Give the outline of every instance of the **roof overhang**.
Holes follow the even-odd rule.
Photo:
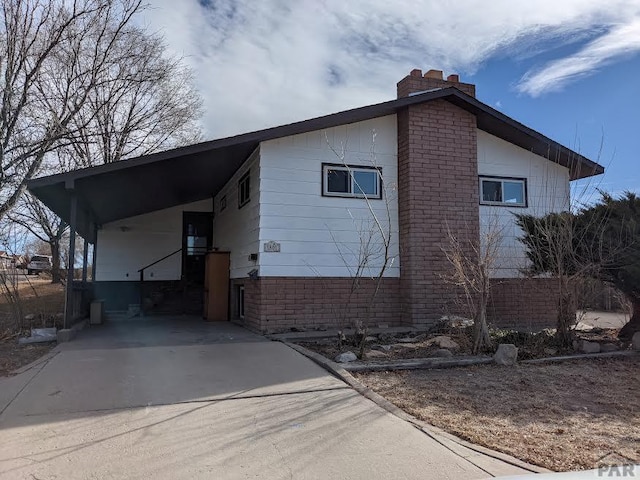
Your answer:
[[[393,114],[411,106],[441,98],[476,115],[478,128],[568,168],[572,180],[604,173],[603,167],[520,123],[453,87],[449,87],[286,125],[202,143],[113,163],[35,179],[28,183],[29,190],[65,221],[69,222],[73,195],[78,199],[76,232],[93,243],[96,227],[113,221],[210,198],[216,195],[253,151],[264,141]]]

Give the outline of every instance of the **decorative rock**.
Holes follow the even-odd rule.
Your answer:
[[[357,356],[352,352],[351,351],[347,351],[338,355],[335,357],[335,361],[339,363],[347,363],[352,362],[357,360]]]
[[[583,340],[580,346],[583,353],[591,354],[592,353],[598,353],[601,351],[600,344],[597,342],[592,342],[585,340]]]
[[[440,321],[446,325],[456,328],[463,328],[468,327],[473,325],[473,320],[464,317],[453,315],[448,316],[442,316]]]
[[[437,349],[432,355],[433,357],[448,358],[453,356],[453,354],[450,350],[444,349]]]
[[[446,336],[439,336],[432,339],[432,343],[443,349],[454,350],[459,350],[460,348],[459,344],[451,339],[450,337]]]
[[[391,345],[382,345],[376,344],[378,345],[374,345],[370,348],[373,350],[384,351],[389,351],[393,348],[392,347]]]
[[[415,343],[416,341],[416,339],[411,337],[403,337],[405,338],[400,338],[396,340],[399,343]]]
[[[29,321],[33,321],[35,318],[35,314],[27,314],[29,315],[25,315],[24,320]]]
[[[31,337],[23,337],[18,339],[18,343],[20,344],[43,343],[57,341],[57,335],[56,328],[36,328],[31,330]]]
[[[515,365],[517,361],[518,348],[512,344],[500,344],[494,356],[494,362],[500,365]]]
[[[294,332],[305,332],[308,330],[304,327],[296,326],[292,326],[294,327],[291,327],[291,331]]]
[[[381,359],[387,358],[387,354],[385,352],[377,350],[370,350],[366,355],[367,358],[376,359],[376,358]]]
[[[553,348],[544,348],[544,352],[546,355],[553,356],[557,355],[557,349]]]
[[[378,335],[379,341],[387,343],[390,342],[394,341],[394,337],[390,334],[386,333],[383,333]]]
[[[365,341],[370,343],[376,341],[377,339],[377,337],[371,336],[367,336],[365,339]]]
[[[637,351],[640,351],[640,332],[637,332],[633,335],[632,340],[632,348]]]
[[[604,344],[600,344],[600,351],[603,352],[611,352],[619,350],[618,346],[616,344],[610,343],[602,343]]]

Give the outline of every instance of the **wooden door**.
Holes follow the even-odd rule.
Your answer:
[[[227,321],[229,317],[229,286],[230,278],[229,274],[230,260],[228,252],[209,252],[206,257],[205,281],[204,296],[204,318],[208,321]]]

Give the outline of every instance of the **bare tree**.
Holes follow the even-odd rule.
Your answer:
[[[95,89],[108,81],[108,72],[115,67],[109,60],[116,41],[129,24],[134,14],[142,9],[141,0],[60,0],[56,1],[24,0],[0,0],[0,176],[0,219],[17,203],[25,188],[26,182],[37,174],[47,154],[60,147],[64,138],[68,138],[72,129],[78,129],[77,121],[79,113],[87,103]]]
[[[473,320],[474,331],[473,338],[473,353],[477,353],[492,346],[488,327],[487,316],[487,308],[491,292],[491,280],[496,270],[499,249],[503,239],[503,229],[500,225],[497,217],[489,217],[478,238],[462,238],[453,233],[451,229],[447,227],[447,243],[442,250],[450,266],[450,270],[442,275],[442,279],[447,283],[455,287],[461,296],[461,307]]]
[[[325,134],[325,140],[330,149],[348,173],[366,206],[366,215],[359,219],[349,210],[348,214],[354,224],[358,239],[357,248],[352,248],[347,244],[341,243],[329,228],[329,231],[343,263],[349,272],[351,279],[350,287],[346,302],[339,314],[343,325],[347,324],[346,316],[353,297],[365,284],[371,282],[371,290],[367,302],[364,317],[357,316],[351,322],[355,330],[353,343],[358,347],[360,359],[364,356],[368,326],[372,317],[376,299],[380,291],[384,277],[395,261],[395,257],[392,247],[392,219],[391,208],[396,186],[384,181],[383,172],[378,164],[375,151],[376,132],[373,130],[369,158],[369,163],[378,177],[383,205],[382,213],[372,205],[371,195],[366,194],[364,186],[360,185],[349,164],[344,143],[339,150],[330,143]]]
[[[47,7],[35,0],[21,0],[13,10],[4,1],[5,25],[15,25],[4,41],[8,47],[13,39],[34,37],[34,45],[25,46],[20,53],[28,59],[36,55],[42,65],[12,79],[13,84],[24,88],[25,106],[12,109],[14,101],[11,96],[5,98],[5,111],[13,117],[20,135],[5,135],[5,166],[13,165],[9,160],[12,154],[31,145],[31,151],[19,158],[20,165],[11,172],[6,168],[7,175],[0,184],[5,203],[0,206],[0,217],[4,214],[50,246],[53,265],[52,282],[60,282],[60,242],[69,227],[31,195],[21,197],[26,180],[39,173],[53,173],[118,161],[129,156],[146,154],[160,149],[178,146],[199,140],[200,99],[192,85],[191,73],[179,59],[165,56],[165,46],[160,36],[150,34],[130,22],[131,17],[142,8],[138,0],[77,0],[71,5],[61,2],[53,2]],[[44,125],[24,131],[18,128],[38,117],[54,118],[58,127],[54,132]],[[35,35],[44,35],[51,32],[60,33],[51,42],[50,51],[40,52]],[[40,18],[40,25],[34,30],[22,25]],[[55,21],[73,15],[78,19],[59,25]],[[8,63],[7,72],[16,70]],[[30,171],[21,174],[26,166]]]
[[[47,243],[52,259],[52,283],[60,283],[62,279],[61,274],[61,266],[60,262],[61,258],[62,241],[68,231],[68,224],[61,219],[37,199],[29,193],[25,193],[21,198],[15,208],[10,211],[7,216],[8,220],[22,226],[30,233],[42,242]]]
[[[191,71],[183,65],[181,59],[167,56],[164,42],[159,36],[150,34],[137,27],[128,27],[115,40],[107,62],[112,66],[105,73],[100,84],[89,93],[86,103],[74,119],[68,146],[58,160],[63,169],[73,167],[84,167],[115,162],[128,157],[148,154],[158,150],[176,147],[199,141],[201,137],[198,121],[201,114],[201,99],[194,88]]]

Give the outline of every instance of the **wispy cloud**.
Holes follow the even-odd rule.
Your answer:
[[[152,7],[146,19],[151,28],[163,31],[172,50],[184,56],[195,72],[198,85],[205,102],[204,128],[212,138],[289,122],[388,99],[395,97],[395,83],[413,68],[437,68],[466,75],[474,73],[483,62],[496,55],[525,56],[534,50],[547,51],[556,46],[590,41],[581,51],[595,59],[617,59],[625,51],[623,44],[632,36],[625,29],[635,28],[629,19],[640,19],[638,0],[538,0],[534,2],[514,2],[510,0],[443,2],[439,0],[418,0],[404,3],[385,0],[263,0],[151,0]],[[573,56],[530,72],[519,87],[526,93],[539,94],[581,74],[577,67],[570,68]],[[594,59],[585,72],[603,64]],[[569,61],[569,67],[561,65],[563,60]]]
[[[640,53],[640,48],[640,15],[627,24],[613,26],[610,31],[589,43],[576,53],[567,57],[552,61],[545,65],[539,70],[527,72],[518,86],[519,91],[535,96],[548,92],[562,89],[567,83],[595,73],[598,69],[625,56]]]

